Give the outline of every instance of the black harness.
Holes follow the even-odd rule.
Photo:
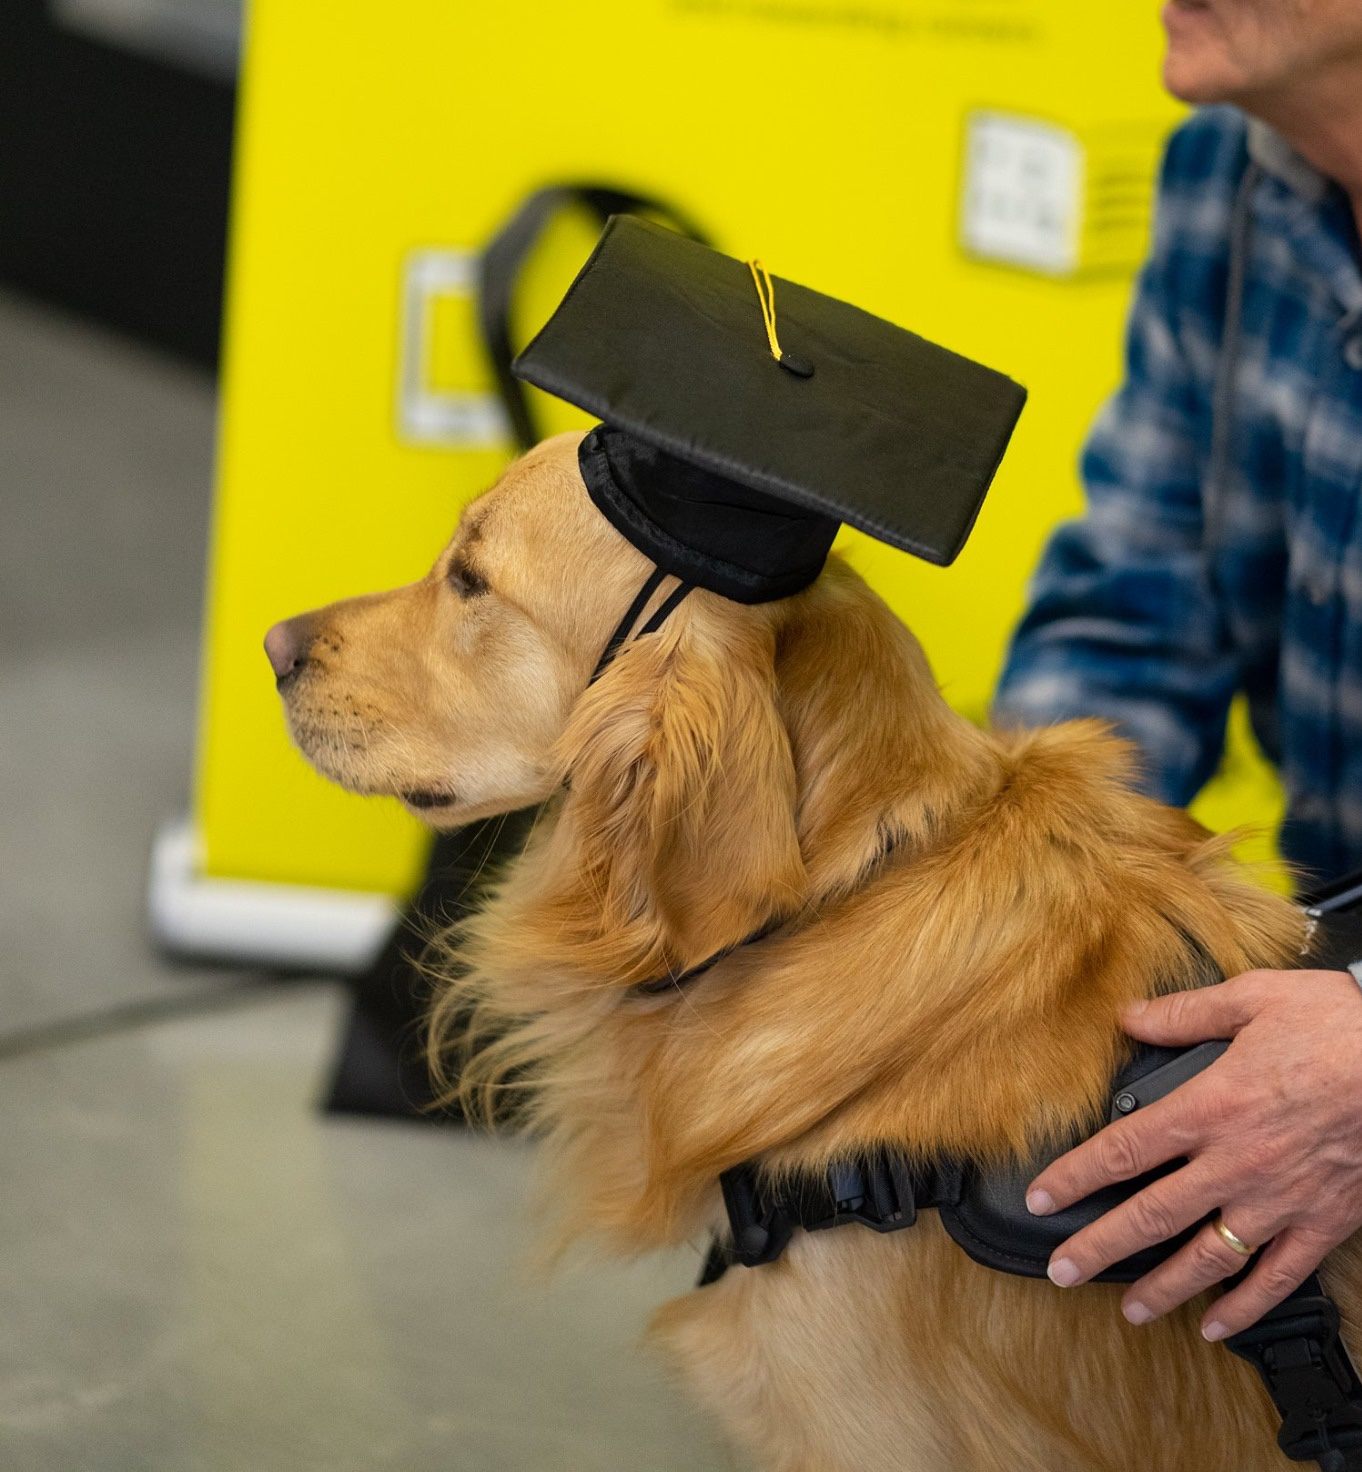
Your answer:
[[[824,1172],[772,1183],[754,1162],[745,1162],[720,1177],[730,1230],[711,1252],[703,1282],[714,1282],[730,1265],[755,1266],[776,1260],[788,1244],[795,1228],[815,1231],[854,1222],[884,1233],[912,1227],[920,1210],[936,1209],[948,1234],[976,1263],[1017,1276],[1044,1278],[1051,1255],[1061,1243],[1127,1197],[1175,1167],[1173,1162],[1131,1181],[1105,1188],[1064,1210],[1042,1217],[1033,1216],[1025,1207],[1026,1186],[1047,1163],[1078,1142],[1078,1137],[1036,1159],[988,1168],[949,1158],[923,1163],[886,1151],[833,1164]],[[1156,1100],[1219,1057],[1228,1044],[1214,1041],[1186,1051],[1142,1046],[1114,1082],[1109,1118],[1114,1120]],[[1097,1281],[1132,1283],[1190,1239],[1202,1224],[1198,1222],[1174,1239],[1131,1256],[1099,1273]]]
[[[972,1260],[992,1269],[1027,1278],[1044,1278],[1051,1254],[1065,1239],[1182,1162],[1173,1161],[1135,1179],[1103,1189],[1062,1211],[1038,1218],[1025,1209],[1025,1188],[1048,1161],[1080,1142],[1076,1138],[1043,1157],[984,1170],[974,1163],[947,1158],[921,1163],[887,1149],[835,1162],[822,1171],[772,1181],[754,1161],[744,1162],[719,1177],[729,1228],[711,1244],[697,1287],[709,1286],[735,1266],[755,1268],[778,1260],[798,1229],[811,1232],[855,1224],[883,1234],[911,1228],[922,1210],[937,1210],[945,1230]],[[1317,1462],[1322,1472],[1362,1472],[1362,1382],[1342,1341],[1337,1308],[1314,1273],[1252,1327],[1223,1341],[1229,1350],[1255,1366],[1282,1420],[1277,1442],[1288,1459]],[[1108,1122],[1148,1105],[1205,1068],[1226,1050],[1227,1042],[1214,1041],[1179,1050],[1141,1045],[1113,1081]],[[1305,913],[1318,926],[1312,948],[1317,964],[1345,969],[1362,953],[1362,879],[1359,873],[1308,899]],[[664,975],[633,988],[644,998],[683,988],[734,951],[767,937],[786,920],[781,916],[681,973]],[[1201,1221],[1175,1237],[1120,1261],[1096,1275],[1095,1281],[1131,1283],[1176,1251],[1205,1224]],[[612,661],[666,575],[659,569],[649,578],[612,635],[591,678],[592,684]],[[653,633],[693,587],[682,581],[635,635]],[[1256,1257],[1229,1283],[1231,1287],[1252,1270]],[[1217,970],[1205,983],[1224,980]]]
[[[886,1150],[833,1163],[826,1170],[774,1181],[750,1160],[725,1172],[720,1179],[729,1230],[711,1244],[698,1286],[714,1284],[733,1266],[756,1267],[778,1260],[798,1229],[813,1232],[854,1224],[882,1233],[911,1228],[922,1210],[936,1210],[948,1235],[975,1261],[991,1269],[1029,1278],[1044,1278],[1052,1252],[1071,1235],[1182,1162],[1173,1161],[1132,1180],[1103,1189],[1068,1208],[1045,1217],[1034,1217],[1025,1207],[1026,1186],[1047,1163],[1079,1141],[1075,1139],[1039,1158],[989,1169],[950,1158],[920,1162]],[[1277,1443],[1288,1459],[1318,1462],[1322,1472],[1362,1472],[1362,1382],[1342,1340],[1338,1310],[1313,1273],[1255,1325],[1225,1340],[1226,1347],[1255,1366],[1282,1421]],[[1204,1069],[1227,1049],[1227,1042],[1213,1041],[1182,1050],[1140,1045],[1111,1085],[1108,1123],[1143,1108]],[[1317,902],[1306,911],[1321,926],[1314,945],[1319,964],[1347,968],[1346,956],[1362,955],[1362,909],[1349,921]],[[1096,1275],[1095,1282],[1131,1283],[1176,1251],[1205,1223],[1200,1221],[1174,1238],[1126,1258]],[[1252,1269],[1256,1257],[1231,1282],[1231,1287]]]
[[[920,1211],[936,1209],[948,1234],[974,1261],[998,1271],[1029,1278],[1044,1278],[1051,1253],[1064,1239],[1177,1163],[1099,1192],[1050,1217],[1033,1217],[1025,1208],[1025,1188],[1046,1162],[1042,1159],[988,1172],[954,1160],[917,1163],[887,1151],[834,1163],[822,1172],[772,1183],[749,1161],[720,1176],[729,1231],[711,1245],[698,1286],[713,1284],[733,1266],[757,1267],[780,1258],[797,1230],[818,1231],[855,1224],[883,1233],[912,1228]],[[1277,1442],[1286,1456],[1296,1461],[1316,1460],[1323,1472],[1362,1472],[1362,1383],[1341,1338],[1337,1308],[1313,1273],[1287,1299],[1250,1328],[1226,1340],[1226,1347],[1255,1366],[1282,1420]],[[1216,1041],[1183,1052],[1143,1046],[1112,1088],[1111,1118],[1117,1118],[1160,1097],[1217,1058],[1227,1045]],[[1133,1255],[1098,1274],[1095,1281],[1131,1283],[1182,1245],[1203,1225],[1199,1223],[1172,1240]]]

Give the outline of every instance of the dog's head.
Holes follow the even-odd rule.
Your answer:
[[[593,506],[577,469],[577,435],[563,435],[536,447],[466,510],[454,536],[424,580],[393,591],[339,602],[271,628],[265,642],[296,742],[319,771],[354,791],[398,797],[437,828],[543,802],[572,782],[563,815],[602,936],[639,932],[639,945],[622,947],[642,966],[692,961],[808,897],[854,881],[888,813],[885,791],[919,789],[932,802],[930,773],[903,782],[903,763],[942,743],[925,740],[923,728],[946,714],[916,642],[860,580],[834,562],[813,587],[791,599],[748,607],[700,590],[690,594],[655,635],[629,643],[595,686],[589,681],[604,646],[653,567]],[[564,903],[562,924],[572,929],[572,905]]]
[[[576,435],[549,440],[517,462],[494,488],[468,507],[452,539],[423,580],[388,592],[348,599],[276,624],[264,641],[296,744],[319,771],[352,791],[398,797],[436,827],[450,827],[543,800],[563,779],[553,752],[612,627],[650,566],[591,506],[576,469]]]

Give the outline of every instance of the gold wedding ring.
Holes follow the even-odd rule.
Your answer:
[[[1238,1254],[1244,1257],[1251,1257],[1257,1249],[1245,1242],[1232,1231],[1228,1227],[1218,1215],[1213,1224],[1216,1231],[1223,1241]]]

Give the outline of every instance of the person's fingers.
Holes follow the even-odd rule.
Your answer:
[[[1053,1254],[1048,1272],[1052,1280],[1063,1287],[1085,1282],[1112,1265],[1140,1251],[1176,1237],[1215,1209],[1217,1185],[1191,1165],[1158,1179],[1106,1213],[1062,1243]]]
[[[1245,1280],[1223,1295],[1208,1310],[1202,1320],[1202,1333],[1209,1340],[1221,1339],[1248,1328],[1279,1303],[1315,1269],[1335,1243],[1299,1227],[1286,1227],[1269,1243]]]
[[[1143,1041],[1169,1046],[1189,1045],[1220,1038],[1230,1039],[1251,1020],[1262,1004],[1263,996],[1259,980],[1270,973],[1249,972],[1216,985],[1168,994],[1142,1002],[1133,1003],[1122,1010],[1122,1023],[1127,1033]]]
[[[1131,1286],[1123,1296],[1122,1311],[1130,1322],[1138,1324],[1157,1318],[1202,1292],[1242,1272],[1250,1258],[1219,1233],[1214,1220],[1203,1226],[1175,1253]],[[1234,1208],[1218,1218],[1243,1243],[1254,1250],[1268,1240],[1281,1225],[1279,1220],[1254,1216],[1243,1208]]]
[[[1200,1081],[1193,1079],[1172,1094],[1126,1118],[1115,1121],[1052,1162],[1029,1183],[1025,1202],[1033,1215],[1047,1215],[1070,1205],[1102,1187],[1139,1176],[1166,1162],[1190,1154],[1204,1134],[1198,1116]]]

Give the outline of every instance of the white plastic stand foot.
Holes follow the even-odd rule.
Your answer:
[[[153,936],[168,952],[187,957],[351,974],[361,972],[373,962],[397,922],[399,911],[391,896],[272,883],[204,877],[200,871],[198,843],[191,822],[183,819],[161,825],[153,842],[148,890],[148,915]]]

